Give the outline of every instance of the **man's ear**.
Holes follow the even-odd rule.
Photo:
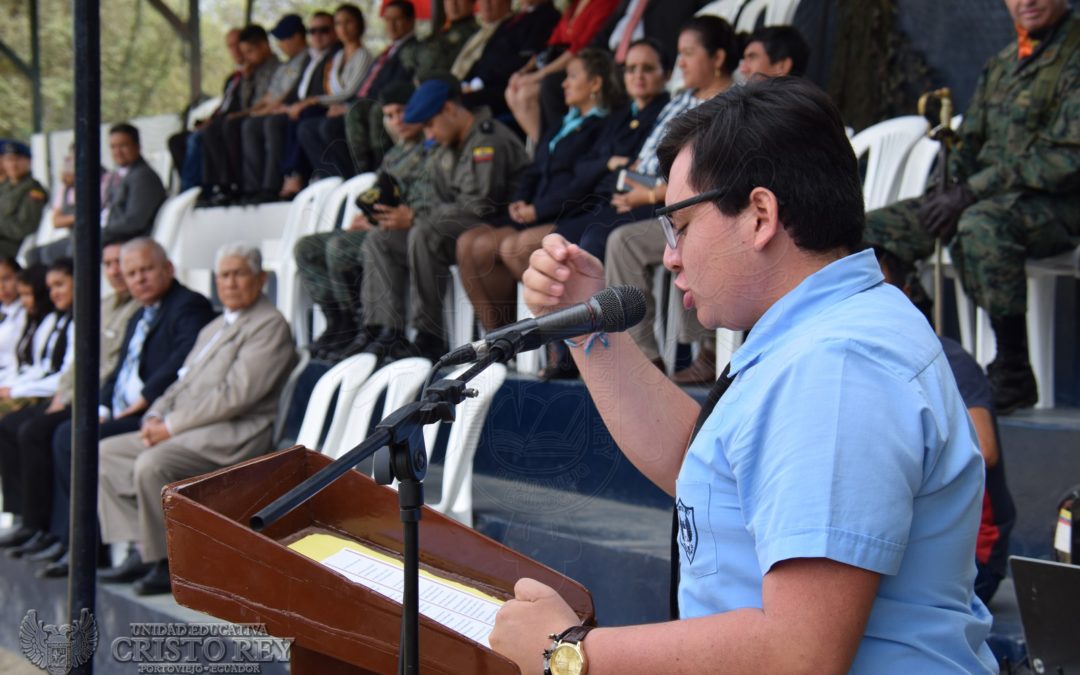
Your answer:
[[[761,251],[773,240],[782,226],[779,220],[779,203],[777,197],[771,190],[761,187],[756,187],[751,192],[749,198],[749,208],[754,219],[753,244],[755,250]]]
[[[793,58],[787,57],[775,63],[774,65],[777,71],[774,75],[778,76],[787,76],[791,74],[793,66]]]

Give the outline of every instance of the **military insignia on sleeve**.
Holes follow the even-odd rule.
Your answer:
[[[44,201],[46,198],[46,194],[44,191],[37,189],[31,189],[28,193],[29,198],[35,201]]]
[[[694,507],[687,507],[680,498],[677,503],[677,507],[679,526],[680,540],[689,561],[692,564],[698,543],[698,535],[694,513]]]
[[[494,148],[489,146],[485,146],[481,147],[477,147],[473,149],[473,163],[480,163],[491,162],[494,157]]]

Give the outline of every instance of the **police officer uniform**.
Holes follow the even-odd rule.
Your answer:
[[[8,180],[4,187],[0,189],[0,256],[15,258],[25,237],[35,232],[40,224],[43,212],[48,202],[48,191],[32,176],[28,173],[21,178]],[[29,146],[15,141],[8,141],[3,149],[4,153],[30,158],[31,152]]]
[[[436,351],[444,348],[443,300],[450,277],[449,267],[455,263],[456,238],[465,230],[493,219],[505,210],[514,192],[519,176],[528,163],[524,146],[512,131],[482,110],[476,113],[471,127],[460,145],[440,147],[431,157],[433,198],[430,206],[414,209],[413,225],[407,230],[370,232],[364,243],[364,276],[362,290],[366,326],[384,328],[382,335],[368,350],[381,356],[397,356],[390,347],[401,346],[405,327],[405,289],[408,284],[412,324],[418,334],[412,353],[437,357]],[[406,110],[406,122],[423,124],[440,112],[448,100],[460,101],[459,84],[452,78],[439,78],[426,81],[411,98]]]

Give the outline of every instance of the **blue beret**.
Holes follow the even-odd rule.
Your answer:
[[[409,99],[405,111],[405,122],[411,124],[425,123],[439,113],[451,96],[451,86],[445,79],[435,78],[426,81],[419,86]]]
[[[4,154],[12,154],[29,158],[32,156],[31,150],[29,146],[18,141],[12,140],[8,140],[4,142],[3,151]]]
[[[304,26],[302,18],[296,14],[287,14],[279,20],[279,21],[269,33],[276,39],[281,40],[289,38],[296,34],[304,31]]]

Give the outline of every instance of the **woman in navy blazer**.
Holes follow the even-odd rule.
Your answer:
[[[558,128],[553,128],[540,139],[533,162],[522,177],[507,215],[491,223],[472,228],[458,238],[457,259],[463,284],[485,329],[492,330],[515,319],[516,282],[527,266],[528,256],[555,227],[553,223],[560,218],[577,213],[587,202],[594,180],[579,172],[579,168],[595,171],[580,161],[596,148],[603,133],[608,112],[619,105],[624,95],[616,76],[613,58],[605,51],[591,48],[583,50],[570,61],[563,89],[569,111]]]

